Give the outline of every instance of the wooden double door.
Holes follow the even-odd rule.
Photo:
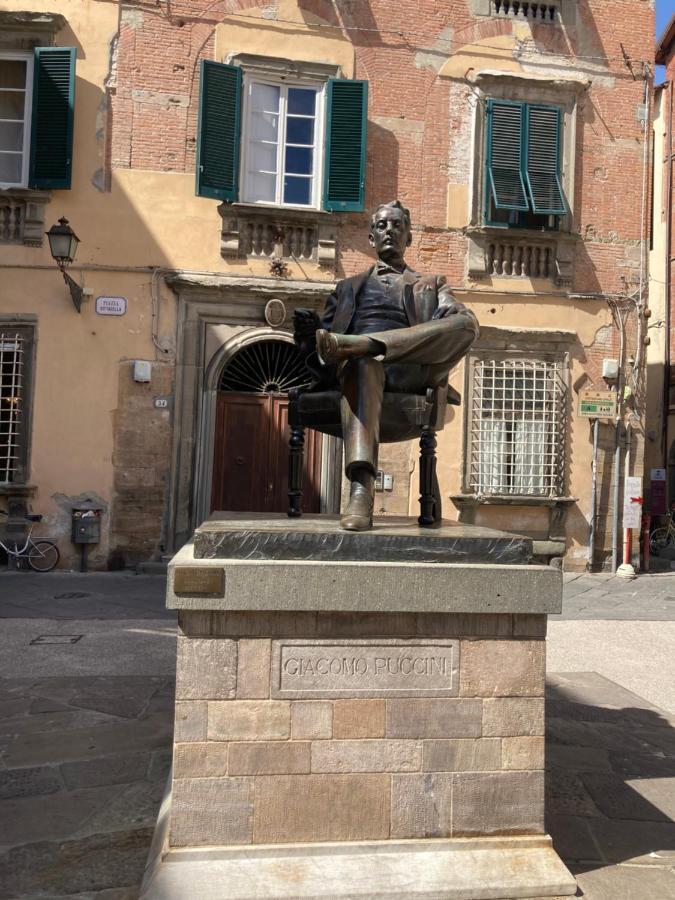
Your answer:
[[[288,508],[288,397],[284,394],[266,394],[219,392],[217,400],[211,509],[248,512],[286,512]],[[321,434],[307,428],[305,435],[303,486],[303,512],[320,512]]]

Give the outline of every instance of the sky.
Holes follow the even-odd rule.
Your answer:
[[[660,37],[669,21],[671,17],[675,12],[675,0],[656,0],[656,40]],[[664,66],[656,66],[656,82],[659,83],[664,80],[665,75]]]

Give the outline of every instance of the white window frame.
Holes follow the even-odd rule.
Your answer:
[[[266,207],[311,210],[321,210],[323,177],[325,137],[325,125],[326,83],[307,80],[276,80],[245,72],[243,90],[243,109],[240,154],[240,175],[239,192],[240,202]],[[280,131],[277,149],[277,181],[275,201],[257,201],[249,199],[248,190],[250,121],[250,88],[253,83],[280,87],[280,105],[279,118],[283,125]],[[311,201],[308,205],[283,203],[284,169],[284,159],[286,146],[287,98],[289,88],[313,89],[316,93],[314,146],[314,173],[311,179]]]
[[[0,60],[22,60],[26,62],[26,75],[24,117],[24,133],[23,137],[21,183],[0,181],[0,189],[21,188],[26,188],[28,184],[30,159],[33,86],[33,55],[25,52],[12,52],[0,51]],[[21,89],[13,89],[17,92]]]

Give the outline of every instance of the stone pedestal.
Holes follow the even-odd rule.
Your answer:
[[[459,524],[432,532],[390,520],[365,535],[344,535],[333,520],[231,517],[209,521],[173,560],[169,573],[168,606],[179,610],[175,745],[171,791],[161,813],[153,857],[142,893],[143,898],[399,898],[531,898],[571,896],[576,883],[557,857],[544,830],[544,692],[546,615],[561,608],[561,572],[528,564],[529,541]]]

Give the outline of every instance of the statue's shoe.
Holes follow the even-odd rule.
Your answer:
[[[379,352],[378,346],[368,335],[352,335],[334,334],[324,329],[318,329],[316,333],[316,348],[319,359],[323,365],[333,365],[350,358],[374,355]]]
[[[342,529],[352,531],[365,531],[372,528],[372,522],[374,499],[372,490],[359,483],[352,483],[351,495],[344,514],[341,518],[340,525]]]

